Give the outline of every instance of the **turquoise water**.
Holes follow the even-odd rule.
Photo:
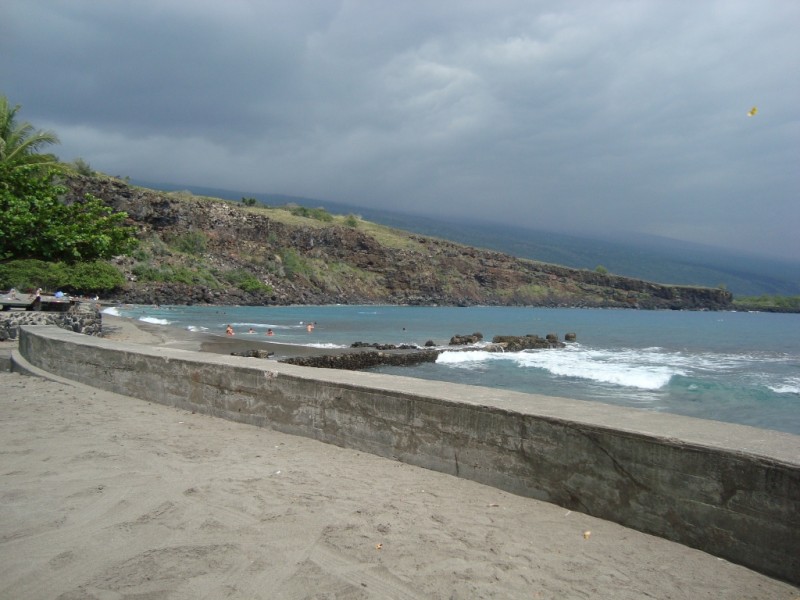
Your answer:
[[[800,434],[800,315],[738,312],[706,312],[480,307],[316,306],[281,307],[134,307],[111,309],[123,316],[222,336],[228,323],[245,340],[251,327],[254,339],[320,347],[347,347],[355,341],[423,345],[428,339],[444,347],[453,335],[481,332],[488,342],[493,335],[557,334],[561,340],[566,332],[577,333],[577,342],[564,349],[499,354],[486,352],[478,346],[467,352],[445,352],[436,363],[404,368],[379,368],[380,372],[622,405],[737,423]],[[275,336],[265,337],[267,329],[273,329]],[[311,333],[306,329],[309,322],[316,325]]]

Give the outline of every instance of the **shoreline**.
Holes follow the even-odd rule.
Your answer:
[[[267,350],[274,353],[274,360],[299,356],[310,356],[331,353],[331,349],[322,349],[305,346],[268,341],[253,335],[241,334],[233,337],[207,332],[195,332],[165,325],[155,324],[120,316],[103,313],[103,337],[107,339],[227,355],[233,352],[242,352],[253,349]]]
[[[263,350],[274,354],[265,360],[280,360],[314,357],[332,356],[374,351],[372,347],[322,348],[264,340],[264,336],[241,334],[232,337],[208,332],[195,332],[165,325],[150,323],[120,316],[103,313],[103,337],[107,339],[219,354],[227,355],[243,353],[252,350]]]

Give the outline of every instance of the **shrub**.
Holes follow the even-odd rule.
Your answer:
[[[149,241],[150,249],[154,256],[167,256],[171,254],[167,245],[160,237],[157,233],[153,233]]]
[[[52,263],[34,259],[13,260],[0,265],[0,288],[6,289],[15,288],[21,291],[27,290],[31,291],[40,287],[49,290],[53,290],[61,286],[66,279],[65,267],[64,263]]]
[[[111,264],[100,261],[86,263],[77,263],[66,268],[66,280],[62,285],[67,291],[87,293],[92,292],[107,292],[124,285],[125,279],[121,272]]]
[[[358,227],[359,220],[357,216],[350,214],[345,218],[344,223],[345,225],[349,227],[354,228]]]
[[[144,247],[140,246],[135,250],[133,251],[132,256],[136,261],[143,262],[150,260],[150,254]]]
[[[91,177],[95,175],[95,173],[88,162],[81,158],[77,158],[73,161],[72,166],[78,174]]]
[[[152,282],[165,281],[164,276],[160,270],[146,263],[136,264],[132,269],[132,273],[138,281],[147,282]]]
[[[203,268],[193,269],[187,267],[167,265],[159,268],[146,263],[140,263],[133,267],[132,272],[136,277],[138,281],[145,282],[181,283],[189,285],[205,285],[212,288],[219,288],[219,283],[213,275]]]
[[[102,261],[68,264],[57,262],[48,262],[32,259],[6,262],[0,265],[0,288],[15,288],[21,290],[33,290],[40,287],[46,290],[55,290],[60,289],[73,293],[107,292],[125,284],[125,279],[119,270],[112,265]]]
[[[281,259],[285,276],[289,278],[297,274],[308,274],[310,270],[309,266],[295,250],[288,248],[283,251],[281,255]]]
[[[246,292],[255,293],[261,292],[271,294],[274,289],[266,284],[265,284],[252,274],[244,269],[235,269],[224,274],[224,279],[231,284]]]
[[[195,231],[190,231],[174,237],[171,241],[171,246],[182,252],[189,254],[198,256],[204,254],[207,249],[207,244],[208,238],[203,232]]]
[[[332,222],[334,217],[323,208],[310,209],[306,207],[294,205],[290,205],[288,208],[292,215],[315,219],[324,222]]]

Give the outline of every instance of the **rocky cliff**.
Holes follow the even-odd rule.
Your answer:
[[[693,309],[722,309],[730,307],[732,296],[726,290],[666,285],[521,259],[509,255],[381,227],[354,217],[332,216],[323,211],[309,217],[289,207],[246,207],[238,203],[194,196],[186,192],[168,193],[133,187],[115,179],[75,177],[69,180],[69,201],[78,201],[88,192],[115,209],[127,212],[142,244],[133,257],[118,258],[115,262],[127,276],[128,285],[116,295],[120,301],[139,303],[284,304],[377,303],[424,305],[511,305]]]

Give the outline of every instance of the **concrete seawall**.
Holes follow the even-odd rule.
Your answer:
[[[269,361],[122,343],[76,334],[54,327],[22,327],[18,351],[13,358],[13,370],[40,370],[110,391],[316,439],[462,477],[583,512],[691,546],[776,577],[800,584],[800,436],[746,427],[578,401],[402,377],[296,366]]]

